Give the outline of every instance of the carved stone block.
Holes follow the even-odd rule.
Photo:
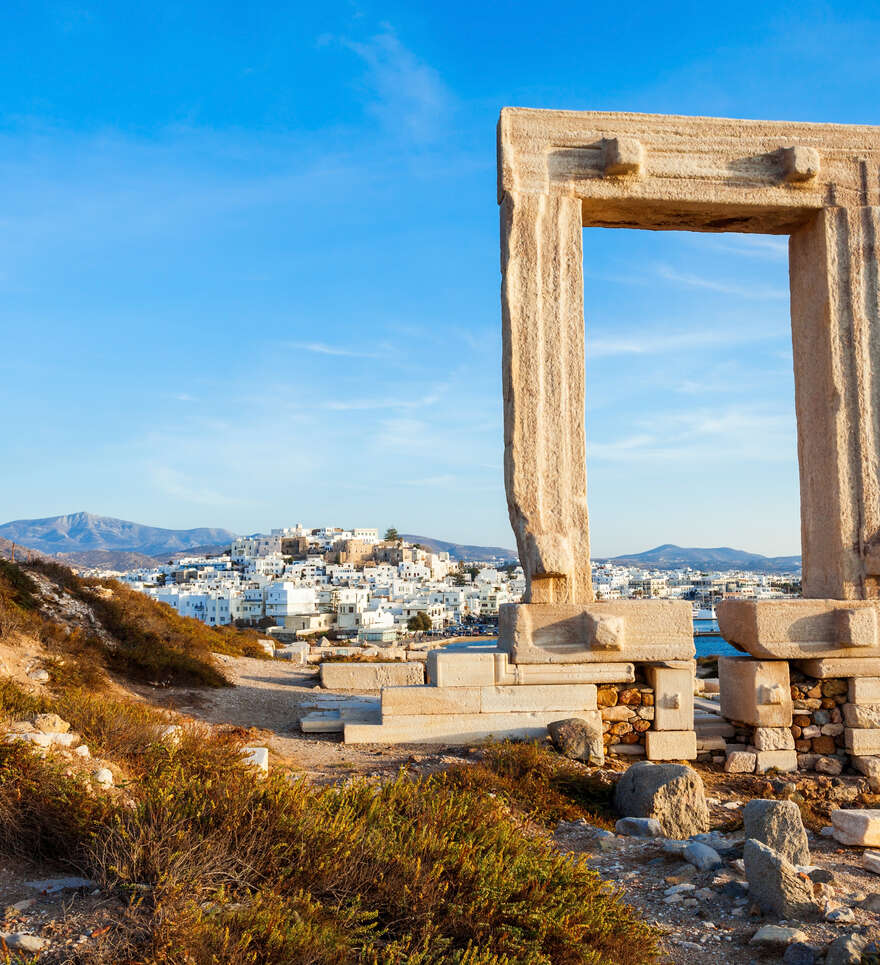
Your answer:
[[[609,660],[634,661],[690,660],[695,654],[690,603],[682,601],[629,600],[577,605],[508,604],[501,607],[499,623],[499,649],[509,654],[511,661],[516,664],[578,663]]]
[[[638,139],[630,137],[617,137],[604,139],[602,148],[603,160],[603,171],[605,175],[619,176],[624,175],[641,175],[644,159],[644,148]]]

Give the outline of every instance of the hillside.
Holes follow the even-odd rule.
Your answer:
[[[551,834],[561,820],[610,822],[591,808],[608,808],[609,782],[583,774],[575,765],[535,745],[497,745],[472,761],[443,752],[414,758],[408,749],[345,748],[334,741],[297,740],[307,754],[320,753],[329,777],[322,779],[278,756],[276,744],[289,744],[294,692],[314,693],[314,670],[244,657],[224,657],[220,665],[236,679],[192,680],[196,660],[205,670],[218,643],[235,652],[245,635],[220,633],[179,618],[112,581],[84,580],[52,562],[23,567],[0,562],[0,735],[0,908],[0,960],[21,965],[36,959],[49,965],[134,965],[236,963],[243,965],[425,963],[487,965],[565,962],[571,965],[645,965],[656,961],[660,932],[600,879],[583,859],[561,853]],[[249,756],[254,743],[272,747],[271,769],[255,771]],[[272,695],[286,711],[268,734],[264,711]],[[148,666],[151,654],[164,666]]]
[[[16,561],[29,560],[42,557],[44,555],[33,549],[7,539],[0,538],[0,558],[11,560],[14,554]]]
[[[518,557],[516,550],[495,546],[486,546],[455,543],[413,534],[400,534],[403,539],[409,542],[419,544],[434,552],[449,552],[451,559],[467,562],[494,559],[501,559],[507,561],[516,561]]]
[[[257,633],[225,627],[211,628],[113,580],[78,578],[70,569],[52,561],[40,560],[18,565],[0,559],[0,643],[7,649],[13,640],[24,638],[37,642],[45,657],[64,667],[64,675],[77,674],[91,687],[117,676],[132,681],[166,685],[172,683],[209,686],[225,686],[227,682],[213,654],[258,655]],[[12,660],[16,654],[7,650],[7,656]]]
[[[179,552],[198,545],[228,543],[234,538],[234,534],[225,529],[205,527],[181,530],[147,526],[129,521],[82,512],[40,519],[18,520],[0,525],[0,537],[51,555],[95,551],[123,551],[139,553],[146,557]]]
[[[613,557],[605,561],[619,564],[660,569],[673,569],[685,567],[702,568],[720,571],[729,570],[750,570],[768,572],[795,572],[801,568],[801,556],[769,557],[727,547],[707,548],[686,548],[671,544],[665,544],[640,553]]]

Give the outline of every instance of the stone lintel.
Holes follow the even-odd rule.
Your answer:
[[[721,635],[729,642],[758,658],[781,659],[880,657],[880,638],[878,634],[878,615],[880,600],[863,600],[796,599],[763,601],[725,600],[717,604],[716,609]]]
[[[646,600],[628,600],[585,604],[507,604],[501,607],[499,623],[499,649],[509,654],[511,662],[518,665],[529,664],[635,661],[646,662],[661,662],[665,660],[692,660],[694,652],[691,605],[684,601]]]

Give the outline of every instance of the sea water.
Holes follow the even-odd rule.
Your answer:
[[[730,656],[741,655],[738,651],[725,641],[720,635],[718,624],[716,620],[694,620],[694,639],[697,657],[701,657],[717,655]],[[448,645],[448,650],[484,650],[494,648],[497,644],[497,638],[488,637],[474,641],[464,641]]]

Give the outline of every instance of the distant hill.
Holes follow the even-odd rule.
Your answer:
[[[36,558],[42,558],[43,555],[35,550],[6,539],[0,537],[0,558],[11,560],[14,552],[15,561],[27,561]]]
[[[71,552],[59,554],[54,558],[68,566],[77,569],[93,569],[124,571],[145,567],[152,568],[156,566],[156,559],[150,555],[124,550],[89,550],[80,552]]]
[[[96,551],[121,551],[152,557],[162,554],[173,554],[196,546],[231,542],[235,535],[228,530],[216,528],[200,528],[177,530],[142,525],[133,522],[81,512],[72,514],[33,520],[18,520],[0,525],[0,538],[16,542],[50,555],[73,554]]]
[[[448,552],[451,558],[465,562],[487,560],[497,558],[507,561],[516,561],[518,557],[517,551],[497,546],[485,546],[453,543],[433,538],[410,534],[399,534],[406,541],[419,544],[434,552]]]
[[[676,569],[686,567],[721,571],[730,570],[748,570],[768,572],[795,572],[801,568],[801,556],[769,557],[727,547],[707,548],[686,548],[671,544],[664,544],[641,553],[614,557],[605,561],[626,565],[662,569]]]

